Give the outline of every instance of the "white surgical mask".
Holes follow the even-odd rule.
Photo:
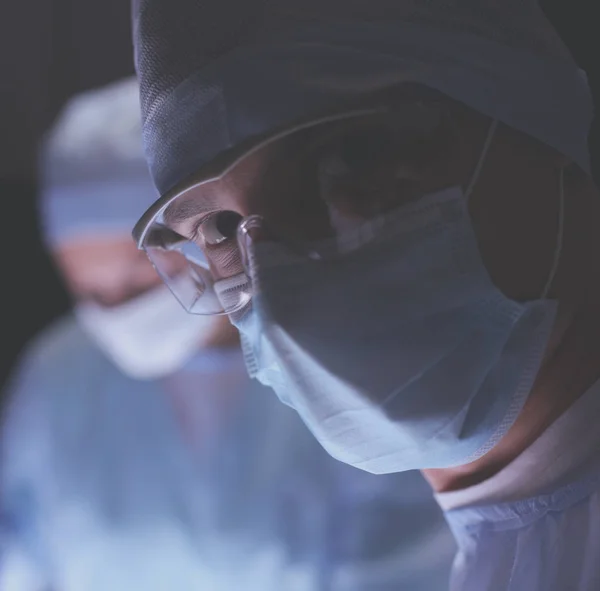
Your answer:
[[[295,408],[327,452],[344,462],[373,473],[388,473],[412,469],[441,468],[469,463],[489,451],[511,427],[527,399],[539,369],[556,314],[556,303],[543,298],[529,303],[518,303],[506,297],[494,286],[481,258],[468,211],[467,195],[457,186],[428,196],[360,229],[358,236],[371,235],[359,250],[341,255],[331,262],[301,260],[277,243],[261,242],[252,247],[250,264],[254,293],[251,311],[234,321],[241,331],[250,374],[274,389],[282,401]],[[552,277],[561,251],[558,245]]]
[[[203,344],[205,339],[215,324],[215,317],[188,315],[165,285],[160,286],[119,306],[108,308],[92,303],[84,303],[77,305],[75,310],[78,320],[90,336],[110,359],[126,374],[137,379],[155,379],[172,373],[185,364]]]

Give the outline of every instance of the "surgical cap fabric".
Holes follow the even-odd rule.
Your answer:
[[[157,196],[143,153],[139,107],[139,88],[136,79],[132,77],[75,97],[66,106],[43,142],[40,152],[41,193],[40,210],[43,232],[50,247],[75,237],[110,233],[127,236],[136,220]]]
[[[422,83],[528,134],[560,151],[588,171],[589,165],[587,137],[592,117],[592,102],[587,82],[534,0],[368,0],[244,0],[135,0],[133,6],[134,39],[137,71],[141,86],[144,143],[151,172],[160,193],[164,193],[217,155],[251,137],[265,135],[294,121],[315,118],[339,105],[404,82]]]

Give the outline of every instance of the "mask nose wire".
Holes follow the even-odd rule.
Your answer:
[[[559,203],[558,220],[557,239],[553,259],[552,266],[549,273],[548,279],[541,295],[541,299],[547,299],[552,285],[557,274],[563,248],[564,236],[565,199],[564,180],[564,167],[560,169],[559,176]]]

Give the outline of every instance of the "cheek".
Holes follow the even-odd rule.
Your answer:
[[[117,300],[131,292],[140,292],[160,284],[161,280],[154,268],[144,253],[137,251],[130,253],[126,256],[122,253],[103,252],[88,252],[70,253],[57,257],[57,263],[62,273],[69,290],[76,296],[94,294],[112,300]]]
[[[126,265],[120,266],[118,274],[125,281],[129,280],[130,282],[144,284],[149,284],[160,281],[160,277],[145,253],[139,252],[140,256]],[[185,268],[186,264],[183,259],[177,259],[171,263],[172,269],[169,271],[174,275],[178,274]]]
[[[114,281],[115,269],[115,264],[109,259],[83,250],[79,252],[68,251],[59,253],[55,258],[59,270],[70,289],[76,293],[87,290],[92,290],[99,286],[105,285]]]
[[[525,166],[521,165],[510,168],[491,166],[482,176],[471,197],[470,210],[482,257],[494,283],[504,294],[513,299],[523,301],[539,298],[548,279],[557,243],[558,231],[559,190],[558,173],[546,167]]]

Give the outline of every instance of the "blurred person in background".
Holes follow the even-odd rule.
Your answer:
[[[71,100],[45,143],[41,158],[43,183],[40,209],[47,245],[74,300],[73,312],[40,335],[27,351],[12,380],[2,433],[1,484],[0,582],[1,591],[190,591],[205,590],[310,591],[432,591],[445,588],[454,550],[453,540],[425,482],[418,473],[377,477],[339,463],[324,452],[292,410],[280,404],[269,391],[247,377],[237,333],[225,316],[188,316],[129,237],[130,225],[155,195],[141,152],[137,82],[131,78]]]

